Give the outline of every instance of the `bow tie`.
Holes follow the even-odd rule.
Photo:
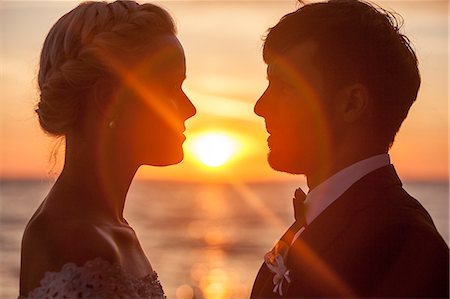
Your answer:
[[[306,195],[301,188],[297,188],[295,191],[293,201],[294,210],[294,214],[296,221],[297,222],[302,226],[306,224],[305,213],[305,206],[304,202],[306,198]]]
[[[293,201],[295,218],[296,220],[277,243],[272,250],[267,253],[264,258],[266,265],[271,272],[274,273],[273,281],[274,287],[273,292],[281,296],[291,281],[290,276],[290,272],[285,264],[290,247],[298,236],[297,233],[300,233],[300,229],[306,226],[305,213],[305,207],[304,202],[306,198],[306,194],[299,188],[295,190]],[[283,284],[284,280],[287,282]]]

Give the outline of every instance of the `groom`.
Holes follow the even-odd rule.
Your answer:
[[[305,196],[301,190],[297,190],[294,198],[295,222],[266,256],[254,283],[251,298],[270,298],[365,297],[449,298],[449,248],[437,231],[430,216],[420,203],[406,192],[390,160],[388,152],[400,127],[417,95],[420,83],[416,56],[406,37],[399,32],[398,24],[393,15],[381,9],[357,0],[336,0],[322,3],[308,4],[282,18],[276,26],[270,29],[264,44],[263,56],[267,66],[268,87],[255,105],[255,113],[265,119],[270,151],[268,161],[273,169],[294,174],[306,174],[310,192]]]

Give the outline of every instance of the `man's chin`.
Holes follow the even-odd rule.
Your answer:
[[[305,172],[300,165],[299,161],[288,154],[277,154],[272,151],[270,151],[268,155],[268,162],[270,166],[273,170],[287,173],[292,174],[304,174]]]

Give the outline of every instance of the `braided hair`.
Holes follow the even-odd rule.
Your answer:
[[[36,111],[41,127],[49,134],[55,136],[65,136],[76,126],[83,114],[89,92],[98,80],[115,76],[113,68],[105,57],[111,54],[117,58],[135,55],[138,50],[152,45],[158,36],[169,34],[175,34],[176,30],[173,20],[165,10],[155,5],[149,4],[139,4],[133,1],[116,1],[111,3],[103,2],[84,2],[60,18],[52,27],[45,40],[41,54],[38,81],[40,96]]]

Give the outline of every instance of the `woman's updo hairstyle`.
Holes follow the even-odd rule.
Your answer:
[[[55,136],[64,136],[76,126],[83,114],[89,91],[99,79],[112,78],[117,78],[108,56],[121,60],[133,57],[144,48],[148,50],[159,36],[167,34],[176,34],[176,29],[173,20],[165,10],[152,4],[138,4],[133,1],[117,1],[112,3],[102,2],[84,2],[58,20],[51,29],[45,40],[40,59],[40,67],[38,75],[38,83],[40,91],[40,99],[36,109],[41,127],[48,133]]]

